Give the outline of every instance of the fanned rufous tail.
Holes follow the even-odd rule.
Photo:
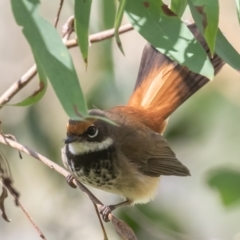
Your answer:
[[[129,101],[128,106],[143,109],[148,111],[148,117],[151,118],[151,121],[156,122],[160,118],[165,122],[157,132],[162,133],[166,127],[167,119],[180,105],[209,81],[206,77],[190,71],[187,67],[178,64],[159,52],[149,44],[147,44],[144,49],[141,62],[138,76],[134,91]],[[189,26],[190,29],[206,51],[210,55],[208,46],[194,24]],[[217,74],[224,64],[223,60],[215,54],[211,59],[215,71],[215,75]]]

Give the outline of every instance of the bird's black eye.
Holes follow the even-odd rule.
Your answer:
[[[94,126],[90,126],[87,130],[87,133],[90,138],[92,138],[96,137],[98,133],[98,129]]]

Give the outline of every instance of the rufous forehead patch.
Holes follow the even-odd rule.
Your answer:
[[[69,122],[67,124],[67,133],[71,135],[80,135],[84,133],[90,126],[94,125],[94,121],[95,123],[96,119],[87,119],[89,120],[81,121],[77,121],[69,120]]]

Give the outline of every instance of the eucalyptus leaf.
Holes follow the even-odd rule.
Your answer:
[[[204,49],[196,39],[186,25],[164,4],[159,0],[151,0],[147,1],[139,0],[127,1],[126,6],[126,11],[130,21],[135,29],[149,42],[159,51],[180,64],[188,67],[192,71],[200,74],[210,79],[212,79],[214,75],[213,67]]]
[[[196,13],[192,14],[195,21],[198,25],[202,25],[204,30],[203,31],[205,39],[209,47],[211,53],[213,56],[215,49],[215,44],[218,30],[219,14],[219,5],[218,0],[210,0],[212,1],[206,0],[188,0],[188,3],[190,7],[190,8],[192,12],[193,5],[196,9],[197,8],[198,13],[202,16],[200,17],[196,17]]]
[[[216,40],[215,51],[225,62],[238,71],[240,71],[240,55],[228,41],[221,31],[218,28]],[[192,15],[194,18],[196,24],[201,33],[204,34],[204,29],[202,23],[202,15],[198,12],[196,8],[193,4],[191,0],[188,0],[189,5]]]
[[[46,75],[41,66],[41,65],[37,59],[37,57],[35,57],[36,61],[37,69],[39,77],[39,89],[35,91],[32,95],[20,102],[15,104],[10,104],[13,106],[28,106],[33,104],[39,101],[44,95],[47,89],[47,79]]]
[[[84,117],[88,115],[84,97],[77,76],[71,57],[67,49],[64,45],[59,35],[54,27],[50,23],[40,16],[39,10],[40,2],[37,0],[11,0],[12,10],[17,24],[23,27],[23,33],[30,45],[35,58],[39,63],[46,76],[50,81],[56,94],[58,97],[64,109],[71,119],[79,119],[79,117]]]
[[[232,67],[238,71],[240,71],[240,55],[236,50],[226,38],[220,30],[218,30],[218,32],[216,42],[216,53],[227,63]]]
[[[181,18],[186,8],[187,4],[187,0],[172,0],[171,2],[170,9],[180,18]]]
[[[114,33],[117,44],[121,52],[124,54],[124,50],[123,50],[121,41],[119,35],[118,31],[122,21],[123,15],[125,8],[125,7],[127,0],[120,0],[120,2],[117,12],[114,26],[115,30],[115,32]]]
[[[238,18],[239,24],[240,22],[240,0],[236,0],[236,6]]]
[[[75,16],[74,21],[75,27],[75,31],[77,35],[77,39],[78,43],[83,59],[87,66],[88,60],[88,50],[89,40],[88,35],[89,27],[90,15],[92,0],[75,0],[74,13]]]

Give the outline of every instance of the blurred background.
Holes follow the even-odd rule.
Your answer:
[[[127,222],[134,230],[139,239],[184,240],[240,240],[240,206],[239,202],[240,182],[240,77],[238,73],[226,65],[218,76],[190,99],[172,115],[165,136],[181,161],[190,169],[192,176],[184,178],[176,177],[162,177],[157,197],[153,202],[131,208],[123,208],[114,214]],[[36,160],[24,154],[20,161],[17,151],[0,145],[1,150],[9,161],[15,186],[21,194],[22,203],[48,239],[70,240],[83,239],[103,239],[100,226],[92,204],[83,193],[70,188],[63,177]],[[121,54],[113,39],[91,45],[87,72],[78,48],[70,49],[79,78],[90,108],[95,107],[105,109],[126,103],[133,89],[145,40],[135,31],[121,35],[125,56]],[[14,134],[19,142],[37,151],[61,165],[60,149],[63,145],[66,123],[68,119],[50,85],[47,92],[40,102],[30,107],[4,107],[0,112],[3,132]],[[0,96],[34,64],[29,46],[15,22],[11,10],[10,1],[0,0],[0,69],[1,73]],[[6,211],[12,222],[8,223],[0,218],[0,239],[8,240],[21,239],[31,240],[40,238],[21,210],[14,205],[11,195],[6,202]],[[240,52],[240,30],[236,12],[235,1],[220,0],[220,28],[235,48]],[[96,33],[112,27],[115,13],[113,1],[94,0],[91,15],[90,33]],[[60,2],[42,0],[41,14],[53,23]],[[36,77],[31,83],[20,92],[11,102],[15,103],[23,99],[37,89],[38,81]],[[73,12],[73,1],[65,1],[61,15],[58,29],[61,34],[61,27]],[[95,189],[91,189],[97,197],[106,204],[112,204],[120,201],[119,197]],[[110,239],[119,239],[111,224],[105,224]],[[188,11],[182,19],[192,20]]]

